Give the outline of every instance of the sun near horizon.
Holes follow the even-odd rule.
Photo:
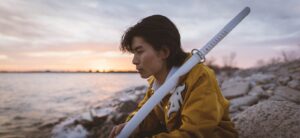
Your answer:
[[[248,68],[257,66],[262,61],[266,62],[273,59],[283,56],[296,58],[300,56],[299,25],[300,14],[298,6],[299,1],[269,3],[264,1],[227,1],[217,3],[208,1],[204,3],[200,1],[172,1],[171,3],[167,1],[152,2],[137,1],[135,5],[130,4],[124,1],[120,2],[102,1],[75,1],[71,4],[66,1],[49,1],[49,2],[26,0],[28,1],[12,1],[6,0],[0,3],[0,27],[0,71],[39,71],[50,70],[73,71],[82,71],[97,70],[101,71],[112,70],[128,70],[135,71],[135,66],[131,63],[132,55],[125,53],[123,55],[119,48],[121,38],[126,29],[148,16],[155,14],[160,14],[166,16],[175,23],[181,35],[182,48],[188,53],[195,48],[201,48],[239,12],[246,6],[251,7],[251,12],[248,17],[244,20],[207,55],[207,60],[214,60],[216,65],[223,66],[227,59],[234,55],[234,66],[240,68]]]

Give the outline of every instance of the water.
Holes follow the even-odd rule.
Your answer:
[[[19,131],[31,131],[38,128],[36,126],[41,126],[46,122],[51,122],[53,119],[65,117],[79,113],[88,109],[95,104],[107,99],[117,92],[132,87],[146,85],[146,80],[141,79],[138,74],[122,73],[123,74],[115,73],[48,73],[2,73],[0,76],[0,136],[4,136]]]

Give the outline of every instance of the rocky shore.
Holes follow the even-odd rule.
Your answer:
[[[228,72],[221,72],[218,76],[218,80],[223,94],[230,102],[230,115],[241,138],[251,138],[255,137],[260,138],[296,138],[300,136],[300,64],[300,60],[296,60],[291,62],[272,65],[244,70],[239,70],[232,72],[228,76]],[[60,120],[46,125],[38,132],[28,134],[28,137],[53,137],[58,138],[91,137],[108,137],[110,131],[114,125],[122,123],[130,112],[136,108],[137,104],[143,97],[146,90],[146,86],[142,86],[131,89],[128,89],[115,95],[114,98],[109,101],[105,101],[99,105],[95,105],[94,108],[85,113],[65,119],[62,121]]]

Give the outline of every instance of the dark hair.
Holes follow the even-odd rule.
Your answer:
[[[170,53],[168,58],[167,59],[167,66],[169,69],[173,66],[179,66],[184,62],[187,55],[182,49],[181,46],[180,34],[177,28],[172,21],[170,21],[167,17],[160,15],[153,15],[143,19],[135,25],[127,29],[127,30],[122,37],[121,42],[121,48],[120,46],[121,51],[126,52],[133,52],[131,45],[134,37],[137,36],[142,37],[147,43],[151,44],[156,51],[158,51],[165,47],[169,49]]]

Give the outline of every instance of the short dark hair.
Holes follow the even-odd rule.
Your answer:
[[[169,69],[173,66],[179,66],[184,62],[186,57],[187,57],[187,53],[186,53],[182,50],[181,45],[180,35],[178,30],[174,23],[166,17],[161,15],[153,15],[143,19],[132,27],[128,28],[121,38],[121,43],[120,50],[124,52],[129,52],[133,53],[133,50],[131,46],[132,44],[133,38],[136,36],[142,37],[147,43],[151,44],[156,51],[158,51],[165,47],[169,49],[170,53],[168,58],[167,59],[167,66]]]

